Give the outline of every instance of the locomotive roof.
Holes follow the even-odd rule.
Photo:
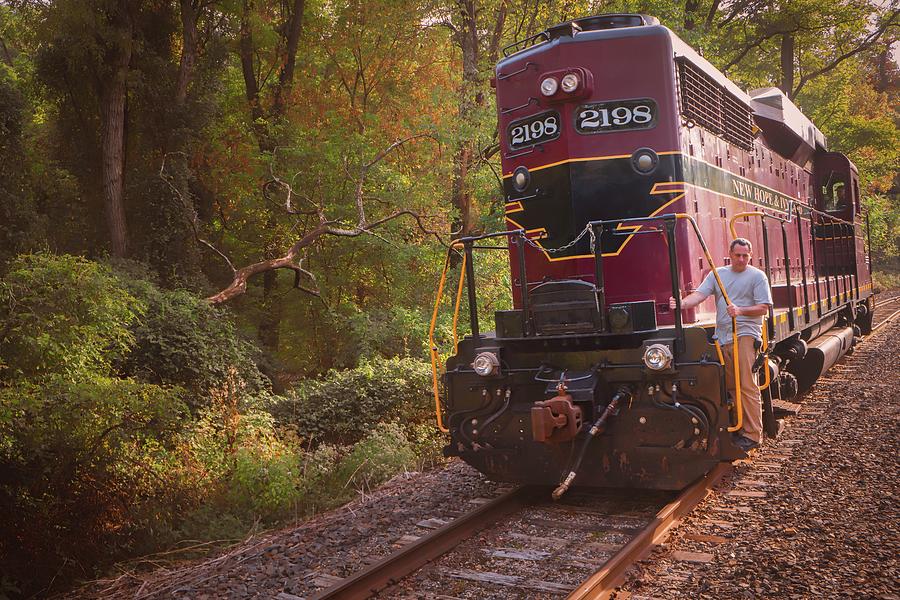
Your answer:
[[[668,28],[660,24],[655,17],[633,14],[606,14],[571,20],[549,28],[545,31],[507,47],[504,52],[511,48],[514,52],[499,62],[497,66],[498,74],[504,65],[544,51],[552,46],[591,40],[612,39],[631,37],[664,36],[670,40],[675,58],[684,58],[728,91],[736,99],[748,107],[757,118],[758,125],[764,130],[777,128],[779,135],[799,138],[796,143],[804,144],[812,151],[817,147],[826,149],[825,137],[801,111],[777,88],[764,88],[755,90],[749,94],[743,90]]]
[[[764,119],[785,128],[803,140],[805,144],[813,150],[817,148],[827,149],[825,136],[778,87],[767,87],[750,91],[754,113],[757,117],[761,127],[765,128]]]
[[[516,51],[500,61],[497,66],[497,70],[509,62],[514,61],[542,52],[556,45],[594,40],[658,36],[670,38],[675,57],[684,57],[725,88],[749,108],[752,108],[751,98],[742,90],[667,27],[661,25],[655,17],[643,15],[599,15],[565,22],[549,28],[545,31],[507,47],[504,51],[524,45],[523,49]],[[608,25],[611,18],[634,18],[633,24],[622,25],[593,29],[582,28],[582,24],[590,27],[595,24],[591,21],[608,20],[602,25]],[[535,45],[528,46],[528,42]]]

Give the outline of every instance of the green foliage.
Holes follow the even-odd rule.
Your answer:
[[[0,282],[0,352],[5,368],[1,375],[6,381],[60,375],[74,380],[89,374],[109,374],[114,362],[123,358],[134,343],[134,337],[130,327],[145,311],[145,306],[129,293],[109,269],[101,265],[78,257],[37,254],[21,256],[14,260]]]
[[[173,531],[186,509],[194,510],[216,490],[234,510],[238,523],[282,513],[296,493],[299,469],[293,445],[277,436],[271,415],[251,409],[270,403],[265,382],[251,360],[256,351],[240,338],[223,314],[185,291],[159,289],[133,266],[119,265],[118,270],[77,257],[41,254],[17,256],[0,282],[0,366],[0,469],[6,474],[0,484],[0,497],[12,515],[0,523],[0,554],[16,557],[3,571],[15,581],[45,584],[59,574],[59,582],[76,572],[84,573],[111,558],[154,547],[153,532]],[[188,405],[202,416],[193,422]]]
[[[84,569],[130,550],[143,535],[178,515],[181,502],[181,484],[173,475],[172,437],[182,422],[184,411],[180,390],[79,372],[77,381],[69,373],[44,376],[40,384],[24,381],[0,388],[0,468],[6,474],[0,487],[5,516],[0,522],[0,554],[10,559],[3,569],[16,580],[30,585],[48,581],[54,576]]]
[[[900,289],[900,257],[895,256],[878,262],[873,265],[873,274],[872,272],[875,293],[880,293],[892,290]]]
[[[397,420],[409,426],[426,421],[433,416],[433,407],[430,402],[431,375],[429,364],[417,359],[409,358],[382,359],[374,358],[353,369],[330,371],[324,378],[304,380],[272,409],[281,422],[295,426],[301,438],[318,443],[351,444],[364,438],[379,422]]]
[[[130,293],[146,307],[144,314],[131,328],[134,342],[131,352],[120,361],[119,366],[123,374],[153,383],[179,385],[190,392],[191,406],[195,409],[207,402],[212,389],[230,378],[237,378],[245,394],[251,395],[269,388],[269,383],[254,363],[260,352],[237,333],[234,326],[222,311],[211,306],[204,300],[185,290],[166,290],[145,279],[123,274],[123,279]]]
[[[341,461],[332,477],[345,488],[368,490],[389,479],[400,472],[414,468],[417,463],[416,453],[407,436],[405,429],[398,422],[382,422],[376,424],[368,435],[354,445],[349,454]]]
[[[23,129],[26,122],[26,100],[19,84],[0,66],[0,268],[17,253],[40,245],[44,236],[44,222],[43,215],[38,214],[32,182],[28,172],[29,166],[25,156]]]
[[[400,306],[393,306],[383,309],[376,308],[366,311],[358,311],[345,321],[348,331],[338,331],[339,336],[347,342],[348,356],[341,362],[348,365],[357,364],[360,359],[366,360],[379,356],[387,358],[392,357],[411,357],[423,359],[427,357],[427,341],[423,333],[427,326],[426,317],[421,310],[416,310]]]

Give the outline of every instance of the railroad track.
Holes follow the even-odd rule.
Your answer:
[[[723,462],[707,475],[674,497],[658,492],[641,492],[629,498],[622,497],[622,491],[602,490],[595,493],[574,490],[560,502],[551,502],[549,488],[519,487],[508,491],[410,543],[392,554],[313,596],[309,600],[351,600],[378,597],[411,597],[454,598],[458,587],[469,598],[498,597],[567,597],[574,600],[606,599],[623,580],[626,570],[666,536],[667,532],[705,498],[707,494],[734,466]],[[411,574],[466,543],[472,546],[467,553],[481,557],[476,569],[466,568],[462,559],[454,561],[435,576],[444,582],[440,594],[411,589],[401,582]],[[504,562],[517,564],[514,576],[484,569]],[[872,333],[900,316],[899,309],[878,320]],[[899,295],[875,303],[877,309],[900,301]],[[537,564],[533,573],[523,565]],[[561,582],[552,578],[552,574],[563,575]],[[560,537],[553,537],[554,529],[561,531]],[[635,511],[635,502],[645,506]],[[568,582],[581,580],[577,587]]]
[[[405,577],[446,553],[470,541],[469,555],[477,556],[477,568],[467,568],[463,559],[453,560],[439,575],[450,589],[439,597],[448,598],[464,588],[468,598],[503,597],[567,597],[582,600],[606,597],[621,581],[627,568],[663,538],[672,527],[706,497],[707,492],[731,469],[731,464],[724,463],[676,496],[673,492],[602,490],[591,492],[575,489],[559,503],[550,501],[550,488],[518,487],[488,502],[314,596],[310,600],[349,600],[376,597],[437,597],[421,590],[389,589]],[[486,571],[483,567],[506,565],[505,573]],[[571,581],[584,581],[580,586],[571,585]],[[507,574],[512,564],[515,575]]]
[[[879,320],[878,324],[874,325],[871,332],[873,333],[888,323],[900,316],[900,308]],[[900,295],[899,295],[876,302],[875,307],[876,309],[900,301]]]

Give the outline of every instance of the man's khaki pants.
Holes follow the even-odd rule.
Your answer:
[[[754,346],[755,338],[751,336],[738,336],[739,350],[739,368],[741,383],[741,396],[743,411],[743,425],[739,433],[759,444],[762,439],[762,415],[761,396],[752,368],[757,352]],[[726,385],[727,389],[735,390],[733,362],[733,344],[722,345],[723,356],[725,361]]]

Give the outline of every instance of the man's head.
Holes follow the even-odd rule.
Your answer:
[[[736,238],[731,242],[729,255],[731,262],[731,269],[736,272],[741,272],[745,270],[751,259],[752,255],[752,245],[750,241],[744,238]]]

